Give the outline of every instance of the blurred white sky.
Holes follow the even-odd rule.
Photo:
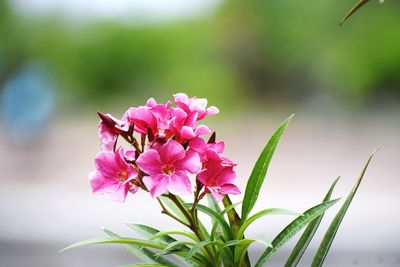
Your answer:
[[[150,22],[198,16],[209,14],[220,4],[222,0],[126,0],[11,0],[16,9],[26,15],[40,16],[45,15],[56,15],[70,21],[78,22],[91,21],[100,19],[130,21],[143,21]]]

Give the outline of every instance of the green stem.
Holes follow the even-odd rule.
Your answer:
[[[176,196],[172,194],[168,194],[168,198],[174,202],[174,203],[187,219],[190,225],[188,227],[201,241],[205,241],[206,239],[203,233],[200,229],[199,226],[194,219],[192,215],[186,207],[181,202]],[[217,261],[214,254],[214,251],[207,245],[205,248],[212,262],[217,263]]]

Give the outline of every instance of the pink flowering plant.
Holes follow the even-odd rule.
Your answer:
[[[147,225],[129,224],[128,226],[145,238],[123,237],[107,229],[103,229],[109,237],[79,242],[67,248],[90,244],[109,243],[117,243],[122,244],[137,257],[146,263],[128,266],[232,266],[251,266],[249,248],[254,242],[261,242],[265,247],[264,252],[254,262],[254,266],[262,266],[290,239],[305,228],[287,261],[285,266],[296,266],[314,235],[326,210],[335,204],[339,199],[330,199],[338,178],[333,183],[322,202],[300,213],[280,208],[268,208],[257,212],[253,212],[259,193],[278,142],[293,116],[291,116],[279,126],[262,151],[247,182],[242,201],[233,204],[229,195],[240,195],[241,191],[236,184],[236,163],[223,155],[225,143],[217,140],[215,131],[200,122],[208,116],[218,114],[219,110],[215,106],[207,107],[207,100],[180,93],[173,96],[174,101],[161,104],[151,97],[144,106],[129,108],[120,120],[100,112],[99,137],[102,150],[95,156],[95,170],[89,174],[90,187],[94,193],[121,202],[141,191],[147,193],[160,204],[161,212],[185,227],[181,230],[158,230]],[[372,156],[371,156],[352,190],[326,232],[312,262],[312,266],[321,266],[344,216],[357,190]],[[293,221],[289,224],[271,241],[266,238],[255,238],[246,234],[247,228],[256,220],[269,215],[283,215],[294,216]],[[211,218],[212,223],[208,228],[198,213],[203,213]],[[241,205],[240,216],[237,209]],[[124,147],[120,141],[125,141]]]

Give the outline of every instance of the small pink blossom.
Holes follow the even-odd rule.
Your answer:
[[[223,153],[225,146],[224,142],[222,141],[214,143],[206,143],[206,141],[202,138],[197,137],[197,138],[192,139],[189,143],[189,147],[195,151],[199,153],[202,162],[208,161],[207,160],[207,158],[217,158],[221,159],[220,154]],[[214,154],[216,153],[217,155]]]
[[[219,109],[214,106],[207,108],[207,99],[194,97],[189,98],[186,94],[182,93],[178,93],[173,96],[175,101],[176,105],[187,113],[187,117],[185,125],[193,127],[195,126],[195,122],[201,120],[205,117],[210,115],[214,115],[219,113]]]
[[[212,157],[206,161],[208,162],[203,163],[203,170],[198,174],[197,178],[204,186],[204,193],[211,193],[216,201],[220,201],[227,194],[240,194],[240,190],[237,186],[233,184],[236,174],[232,167],[237,165],[225,158],[220,158],[215,152],[216,157]]]
[[[172,139],[157,147],[157,149],[150,149],[139,156],[136,163],[140,169],[150,175],[143,177],[143,182],[150,191],[152,197],[157,197],[168,191],[174,194],[190,194],[192,191],[191,185],[188,174],[197,174],[201,168],[201,164],[199,156],[195,151],[185,151],[182,145]]]
[[[125,121],[116,119],[112,115],[108,114],[104,114],[98,111],[98,115],[100,116],[101,120],[99,124],[99,131],[98,135],[100,140],[102,150],[107,151],[113,151],[119,134],[127,132],[129,129],[129,124]]]
[[[91,172],[89,175],[90,184],[93,192],[97,194],[104,195],[115,201],[124,202],[127,196],[128,191],[134,193],[138,190],[138,186],[132,183],[133,180],[137,178],[138,171],[124,159],[125,155],[132,156],[131,151],[125,151],[121,146],[115,153],[110,151],[102,151],[97,154],[95,161],[96,171]]]

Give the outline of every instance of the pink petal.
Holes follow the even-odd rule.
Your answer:
[[[239,188],[236,185],[232,184],[225,184],[221,186],[219,190],[222,194],[239,194],[241,193]]]
[[[160,174],[153,177],[151,176],[147,176],[143,177],[143,182],[149,190],[152,197],[155,198],[161,195],[166,192],[168,188],[169,178],[169,177],[162,174]]]
[[[185,152],[183,146],[174,140],[170,139],[169,141],[161,146],[159,152],[160,157],[160,161],[162,165],[167,164],[171,164],[185,157]]]
[[[196,138],[196,136],[192,128],[192,127],[187,126],[183,126],[180,133],[182,138],[186,140],[190,140],[194,138],[195,136]]]
[[[213,188],[208,188],[209,191],[215,200],[215,201],[219,202],[220,201],[224,198],[224,196],[218,192],[218,191]]]
[[[128,185],[124,185],[120,183],[112,177],[108,177],[97,171],[95,171],[89,174],[89,179],[92,190],[92,192],[96,194],[103,195],[113,200],[120,202],[124,202],[128,191]]]
[[[215,184],[220,185],[221,185],[233,182],[236,176],[236,174],[234,170],[233,172],[233,167],[224,167],[217,175],[215,178]]]
[[[170,178],[170,182],[168,188],[169,192],[176,195],[187,195],[192,193],[192,190],[190,181],[188,177],[185,172],[181,171],[176,171]]]
[[[207,113],[208,117],[210,115],[215,115],[219,113],[220,112],[218,108],[214,106],[212,106],[207,109]]]
[[[196,136],[199,136],[210,133],[213,131],[211,129],[204,125],[199,125],[194,132]]]
[[[189,103],[189,99],[188,96],[184,93],[178,93],[174,95],[173,96],[173,97],[176,103],[179,104],[177,103],[182,103],[186,105],[190,104]]]
[[[174,164],[175,169],[177,170],[181,170],[186,171],[193,174],[197,174],[201,169],[202,166],[199,154],[195,151],[189,150],[188,152],[187,150],[185,157]]]
[[[140,155],[136,161],[137,166],[143,171],[150,175],[154,175],[158,174],[162,172],[162,166],[160,162],[159,154],[156,150],[152,149],[149,150]]]
[[[152,97],[148,99],[146,105],[146,106],[151,107],[155,106],[156,104],[157,106],[157,101]]]
[[[120,170],[120,169],[117,162],[116,161],[115,154],[114,152],[106,151],[101,151],[96,155],[95,162],[96,169],[102,173],[108,176],[115,177],[117,176]]]

